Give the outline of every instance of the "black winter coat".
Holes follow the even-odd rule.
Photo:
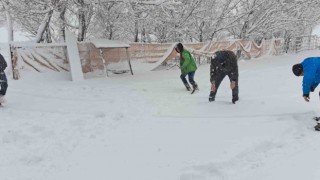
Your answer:
[[[7,64],[3,56],[0,54],[0,80],[3,81],[7,81],[7,79],[6,75],[4,71],[6,69],[7,65]]]
[[[237,58],[235,54],[231,51],[226,50],[224,51],[217,51],[214,56],[215,57],[211,59],[210,74],[210,79],[211,83],[214,83],[216,81],[217,77],[223,75],[227,75],[229,76],[231,81],[237,81],[239,76],[238,69]]]

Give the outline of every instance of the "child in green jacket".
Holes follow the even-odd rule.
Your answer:
[[[198,85],[197,84],[194,80],[195,72],[197,70],[197,66],[195,61],[190,52],[185,49],[181,43],[178,43],[175,48],[175,49],[180,55],[180,65],[181,73],[180,77],[185,86],[188,91],[191,91],[191,86],[190,88],[189,82],[192,86],[194,91],[198,89]],[[188,76],[189,84],[188,82],[186,79],[186,78],[187,74]]]

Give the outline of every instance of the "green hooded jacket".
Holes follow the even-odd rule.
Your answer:
[[[195,72],[197,70],[197,66],[195,61],[190,52],[184,49],[181,54],[183,60],[181,62],[180,60],[181,73],[183,74],[187,74],[191,72]]]

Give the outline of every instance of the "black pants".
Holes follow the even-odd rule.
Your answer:
[[[0,95],[4,95],[2,96],[6,95],[6,92],[8,87],[8,83],[6,82],[0,82]]]
[[[228,76],[231,82],[230,75],[229,73],[221,72],[217,74],[217,77],[215,81],[215,85],[216,89],[215,92],[211,91],[210,93],[210,97],[215,97],[219,87],[221,83],[225,77],[226,76]],[[235,98],[239,98],[239,93],[238,78],[235,81],[235,87],[232,91],[232,97]]]

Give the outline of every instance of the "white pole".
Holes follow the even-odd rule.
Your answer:
[[[77,40],[74,34],[73,35],[70,31],[66,31],[66,38],[67,50],[70,67],[70,69],[72,81],[79,81],[84,80],[84,78],[81,64],[79,52],[77,42]]]

